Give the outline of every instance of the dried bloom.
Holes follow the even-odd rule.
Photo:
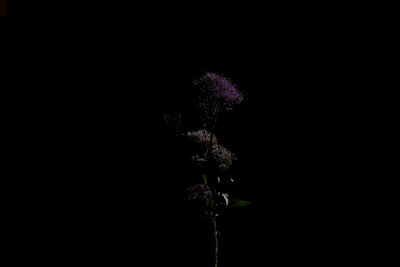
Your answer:
[[[239,104],[243,101],[243,96],[231,82],[231,81],[224,77],[220,75],[213,73],[208,72],[192,83],[199,89],[198,108],[202,111],[206,119],[210,119],[214,118],[218,115],[220,111],[231,110],[234,105]]]
[[[212,134],[209,131],[205,130],[198,130],[196,131],[188,132],[186,135],[193,141],[202,145],[206,145],[210,144],[211,136],[212,136],[212,142],[213,144],[217,143],[217,139],[215,135],[210,135]]]
[[[212,192],[208,186],[204,184],[196,184],[194,185],[189,187],[188,190],[189,194],[188,196],[189,200],[195,201],[196,200],[204,200],[211,199],[212,197]]]
[[[211,150],[213,158],[217,163],[219,168],[220,169],[224,171],[230,168],[232,164],[232,161],[236,159],[235,155],[227,149],[222,146],[218,144],[215,144],[212,146],[212,150]]]
[[[168,129],[178,132],[182,125],[182,115],[179,113],[163,113],[162,118],[163,125]]]

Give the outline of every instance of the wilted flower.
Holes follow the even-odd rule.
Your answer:
[[[211,133],[209,131],[205,130],[198,130],[196,131],[189,132],[188,131],[187,136],[195,142],[200,144],[202,145],[206,145],[210,144],[211,137]],[[212,135],[212,143],[217,143],[217,139],[215,135]]]
[[[182,115],[179,113],[163,113],[162,118],[163,125],[168,129],[174,130],[176,133],[181,128],[182,124]]]
[[[193,82],[194,86],[195,86],[199,89],[200,93],[198,101],[198,107],[204,114],[207,119],[215,118],[220,111],[229,110],[236,104],[240,104],[243,100],[243,96],[231,82],[230,80],[220,75],[213,73],[206,72],[203,76]]]
[[[189,193],[188,198],[193,201],[196,200],[202,200],[211,199],[212,197],[212,192],[208,186],[204,184],[196,184],[194,185],[189,187],[188,190]]]
[[[224,171],[230,168],[232,164],[232,161],[236,159],[235,155],[227,149],[222,146],[218,144],[214,144],[211,151],[214,159],[217,163],[219,168]]]

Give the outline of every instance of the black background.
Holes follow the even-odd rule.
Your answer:
[[[106,22],[78,24],[74,27],[63,24],[56,31],[46,30],[25,35],[13,53],[10,68],[18,74],[11,77],[15,113],[20,117],[12,123],[21,128],[12,128],[25,159],[30,162],[25,169],[34,178],[20,183],[27,189],[39,187],[33,202],[24,203],[23,220],[17,221],[28,238],[27,248],[38,248],[41,253],[31,253],[34,259],[51,263],[84,261],[94,263],[159,265],[205,266],[210,258],[210,245],[206,226],[191,215],[184,202],[185,171],[176,141],[164,132],[160,119],[163,113],[184,109],[186,92],[192,80],[206,71],[219,72],[231,78],[246,95],[246,102],[238,110],[227,116],[219,131],[239,157],[237,170],[238,184],[234,190],[253,202],[250,207],[227,212],[221,219],[221,266],[246,266],[300,264],[318,265],[343,262],[349,255],[355,260],[368,255],[358,250],[360,241],[368,241],[361,217],[365,207],[358,195],[367,182],[356,170],[369,168],[359,155],[365,151],[364,121],[371,118],[363,98],[371,92],[359,86],[359,81],[369,82],[368,65],[362,45],[354,40],[356,30],[338,31],[329,23],[321,24],[318,18],[299,24],[300,15],[289,20],[279,16],[265,18],[264,25],[255,20],[253,24],[231,23],[225,20],[218,24],[204,22],[204,18],[188,29],[181,27],[187,21],[180,16],[142,28],[144,19],[129,19],[112,25]]]

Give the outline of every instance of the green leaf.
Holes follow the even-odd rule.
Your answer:
[[[238,207],[249,206],[251,203],[252,202],[240,199],[231,199],[231,205],[229,206],[234,206]]]
[[[207,179],[206,175],[203,175],[204,184],[207,185],[208,185]]]

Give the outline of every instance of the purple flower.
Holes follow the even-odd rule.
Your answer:
[[[234,105],[239,104],[243,101],[243,96],[232,83],[229,79],[217,74],[207,72],[202,76],[198,79],[193,82],[194,86],[199,89],[198,107],[204,114],[207,119],[212,119],[216,117],[221,111],[230,110],[232,109]]]

